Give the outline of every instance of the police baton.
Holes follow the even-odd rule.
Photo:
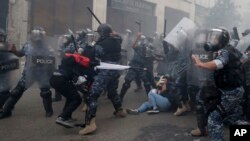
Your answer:
[[[71,38],[73,41],[74,47],[76,52],[78,52],[78,50],[76,40],[74,36],[73,31],[70,29],[68,29],[69,32],[71,36]]]
[[[91,14],[96,20],[100,25],[102,24],[95,14],[93,12],[88,6],[87,8],[88,10]]]

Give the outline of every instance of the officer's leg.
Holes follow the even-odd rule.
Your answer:
[[[112,102],[113,105],[115,109],[114,115],[121,117],[125,117],[126,115],[126,113],[124,113],[122,108],[121,99],[119,95],[118,96],[117,91],[119,83],[119,72],[116,72],[118,73],[113,75],[115,76],[110,76],[114,78],[112,79],[111,80],[108,84],[107,89],[108,93],[108,97]]]
[[[201,98],[200,95],[202,94],[199,92],[196,97],[196,114],[198,129],[192,130],[191,133],[192,136],[202,136],[206,135],[207,119],[208,121],[207,117],[208,119],[206,112],[204,104],[204,102]]]
[[[211,113],[210,114],[208,118],[208,128],[209,134],[211,138],[212,141],[223,141],[224,136],[223,133],[224,128],[223,125],[223,118],[219,112],[217,111],[219,110],[215,110]]]
[[[237,88],[237,89],[230,91],[223,91],[220,104],[217,105],[217,107],[209,116],[208,124],[209,132],[212,138],[212,140],[223,140],[223,120],[226,118],[230,118],[230,116],[234,115],[230,122],[233,123],[234,123],[241,118],[240,117],[242,114],[241,102],[243,97],[244,89],[242,88]]]
[[[125,77],[125,82],[123,84],[122,88],[120,92],[120,96],[123,101],[123,99],[127,91],[130,87],[131,82],[135,79],[136,75],[136,74],[135,70],[131,69],[130,69]]]
[[[4,105],[3,110],[0,114],[0,119],[11,116],[11,112],[15,105],[21,97],[26,89],[25,86],[25,78],[26,77],[22,76],[17,85],[11,92],[10,95],[6,101]]]
[[[0,110],[2,111],[3,106],[10,95],[10,91],[3,91],[5,92],[0,92]]]
[[[144,83],[144,87],[146,91],[146,95],[147,94],[150,92],[151,88],[151,84],[150,79],[148,73],[148,71],[144,70],[146,71],[142,71],[144,72],[141,74],[142,79]]]
[[[188,99],[187,88],[185,84],[177,87],[176,88],[176,102],[178,105],[177,111],[174,114],[174,115],[179,116],[180,116],[184,113],[190,111],[190,107],[188,101]]]
[[[135,81],[137,88],[136,87],[135,92],[140,91],[138,90],[142,89],[142,84],[141,80],[139,76],[138,75],[135,79]]]
[[[43,101],[43,105],[46,112],[46,117],[51,117],[53,115],[52,100],[52,91],[51,93],[50,88],[41,88],[40,91],[41,89],[40,96],[42,97]]]
[[[245,96],[244,94],[245,99],[244,106],[243,105],[244,111],[244,113],[246,117],[247,122],[248,121],[250,121],[250,86],[246,86],[245,91]]]
[[[156,88],[156,83],[154,77],[153,71],[149,71],[148,73],[148,77],[151,83],[151,86],[154,88]]]
[[[188,94],[190,99],[189,102],[192,110],[195,110],[196,104],[197,103],[196,100],[197,100],[196,97],[199,91],[199,87],[195,86],[188,86],[187,91]]]
[[[85,118],[85,122],[86,126],[84,129],[79,131],[80,136],[81,135],[85,135],[91,133],[95,131],[97,127],[96,126],[95,120],[97,109],[97,101],[102,92],[107,88],[107,81],[109,78],[104,73],[106,72],[99,72],[99,73],[96,77],[91,89],[90,93],[89,94],[86,98],[86,100],[88,108],[86,112]]]

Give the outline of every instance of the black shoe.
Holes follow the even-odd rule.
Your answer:
[[[12,116],[12,112],[2,112],[4,111],[0,112],[0,119],[5,119],[3,118],[11,117]]]
[[[46,115],[44,116],[48,117],[52,117],[53,115],[53,111],[49,111],[51,112],[46,112]]]
[[[53,97],[52,102],[57,102],[62,101],[62,100],[61,96],[60,98],[54,98]]]
[[[75,124],[75,127],[84,128],[86,127],[86,124]]]
[[[75,127],[73,123],[70,121],[61,117],[59,117],[56,119],[56,123],[63,126],[67,128],[74,128]]]

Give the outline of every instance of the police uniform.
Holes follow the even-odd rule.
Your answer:
[[[33,67],[33,69],[29,68],[31,61],[27,61],[27,60],[30,56],[35,55],[32,53],[38,53],[41,51],[45,54],[49,54],[50,52],[48,48],[44,43],[40,44],[41,46],[34,47],[32,43],[30,42],[26,44],[25,44],[23,48],[21,49],[20,53],[27,58],[26,59],[26,60],[23,72],[21,77],[16,87],[11,91],[11,95],[10,96],[7,100],[4,107],[3,112],[6,114],[11,114],[11,112],[15,105],[21,97],[23,94],[34,82],[38,82],[39,87],[41,91],[40,96],[42,97],[43,101],[44,108],[46,112],[46,116],[52,116],[53,112],[52,105],[52,101],[50,87],[49,82],[50,81],[45,78],[50,78],[49,73],[52,73],[54,68],[51,68],[50,72],[48,72],[49,70],[43,67]],[[33,50],[34,48],[38,49],[34,52]]]
[[[153,63],[152,58],[146,58],[146,49],[145,44],[141,44],[135,48],[134,51],[134,56],[129,65],[131,66],[131,67],[125,77],[125,81],[122,87],[120,94],[121,98],[123,99],[127,91],[130,87],[130,85],[133,80],[140,79],[144,82],[144,85],[147,95],[151,88],[152,76],[151,76],[153,69]]]
[[[216,85],[220,90],[222,94],[221,95],[221,99],[214,110],[211,112],[208,118],[208,127],[209,133],[213,141],[220,141],[224,140],[223,132],[224,128],[223,129],[223,124],[226,123],[230,125],[235,124],[241,118],[242,114],[242,109],[241,104],[243,96],[244,90],[242,86],[242,71],[240,59],[242,55],[241,53],[231,46],[229,45],[218,51],[218,55],[214,60],[217,66],[217,69],[214,74],[215,78]]]
[[[99,97],[104,90],[107,90],[108,94],[108,97],[111,101],[114,107],[116,112],[120,110],[121,110],[121,100],[118,94],[117,95],[117,90],[119,82],[120,73],[116,70],[99,70],[97,76],[95,76],[94,82],[90,91],[86,99],[88,107],[87,112],[85,118],[85,122],[87,125],[90,124],[91,119],[95,117],[96,116],[97,106],[97,101]],[[95,53],[97,58],[99,58],[103,62],[115,64],[119,64],[121,57],[121,44],[122,40],[121,37],[117,36],[109,36],[107,37],[101,37],[97,42],[95,46]]]

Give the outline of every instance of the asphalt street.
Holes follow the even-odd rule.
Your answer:
[[[45,118],[45,115],[38,89],[32,88],[25,92],[23,96],[14,109],[12,117],[6,119],[0,120],[0,141],[208,141],[210,138],[194,138],[189,133],[192,129],[196,127],[196,123],[195,114],[191,112],[179,117],[174,116],[172,112],[162,113],[155,115],[149,115],[145,113],[138,115],[129,115],[125,118],[117,118],[112,115],[114,110],[110,101],[107,97],[102,95],[99,100],[98,111],[96,120],[98,129],[93,135],[83,136],[78,135],[79,128],[74,128],[68,129],[56,124],[55,121],[61,110],[62,110],[65,99],[60,102],[53,103],[54,112],[54,116],[50,118]],[[124,109],[129,108],[136,108],[147,99],[145,92],[143,91],[135,93],[134,91],[134,87],[132,86],[125,97],[124,102]],[[84,120],[84,115],[80,107],[74,112],[73,117],[77,119],[76,123],[82,123]],[[228,141],[228,129],[225,130],[225,135]]]

